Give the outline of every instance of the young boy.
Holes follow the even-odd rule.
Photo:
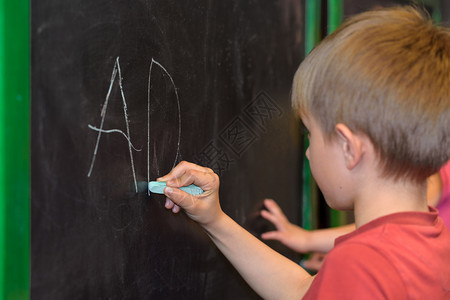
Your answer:
[[[314,49],[302,63],[294,78],[293,91],[293,105],[309,131],[310,145],[306,154],[309,159],[312,173],[328,204],[335,209],[354,210],[356,230],[337,240],[317,275],[312,277],[298,265],[272,250],[237,224],[222,211],[219,202],[219,178],[209,169],[183,162],[159,180],[168,182],[165,192],[167,198],[166,207],[176,212],[181,208],[204,228],[214,242],[256,292],[266,299],[310,298],[317,299],[341,298],[352,299],[384,298],[393,299],[441,299],[450,297],[450,234],[435,210],[426,205],[426,178],[437,171],[449,159],[450,101],[450,35],[449,30],[432,26],[429,20],[412,8],[393,8],[363,13],[350,19]],[[192,196],[176,188],[192,183],[201,187],[205,192],[198,196]]]

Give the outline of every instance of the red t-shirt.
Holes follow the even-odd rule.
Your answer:
[[[440,199],[438,204],[436,208],[439,212],[439,214],[444,221],[444,222],[449,230],[450,230],[450,161],[448,161],[440,170],[440,174],[442,182],[442,190]]]
[[[379,218],[336,240],[334,249],[330,251],[314,280],[304,299],[431,299],[450,299],[450,234],[436,210],[430,207],[430,212],[414,212],[396,213]]]

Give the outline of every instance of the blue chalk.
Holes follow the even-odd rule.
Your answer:
[[[166,186],[166,182],[160,182],[152,181],[148,183],[148,189],[153,193],[164,194],[164,189]],[[193,184],[190,184],[192,185],[181,187],[180,188],[180,189],[192,195],[198,195],[203,193],[204,191],[199,187]]]

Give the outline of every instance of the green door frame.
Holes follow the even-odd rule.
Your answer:
[[[340,26],[344,18],[343,13],[343,0],[328,0],[327,4],[328,6],[327,25],[327,34],[330,34]],[[346,224],[346,212],[340,211],[330,208],[330,226],[335,227]]]
[[[304,155],[303,159],[302,172],[302,206],[301,208],[302,212],[301,225],[303,228],[311,230],[317,228],[317,210],[318,206],[317,197],[317,187],[311,173],[308,159]],[[305,0],[305,57],[321,39],[321,0]],[[304,154],[309,144],[307,136],[301,136],[304,140],[305,149],[303,149]]]
[[[29,31],[30,23],[29,11],[30,7],[29,1],[23,0],[0,0],[0,122],[0,263],[0,299],[29,299],[30,280],[30,35]]]
[[[302,209],[302,227],[306,229],[316,229],[318,225],[317,223],[318,209],[318,191],[310,170],[308,161],[305,156],[302,171],[303,181],[302,192],[303,190]],[[306,56],[321,39],[321,8],[322,10],[321,0],[305,0],[305,7],[305,50]],[[333,32],[342,23],[343,17],[343,5],[342,0],[327,0],[327,7],[328,11],[327,20],[327,34]],[[345,217],[344,213],[334,210],[330,210],[330,222],[332,226],[337,226],[342,224]],[[305,151],[309,144],[307,137],[304,137]]]

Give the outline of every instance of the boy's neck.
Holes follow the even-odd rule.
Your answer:
[[[416,211],[428,211],[428,207],[426,199],[426,183],[420,184],[414,183],[407,181],[394,181],[390,179],[379,178],[373,179],[363,185],[357,198],[354,203],[355,224],[357,228],[374,220],[380,217],[399,212]]]

